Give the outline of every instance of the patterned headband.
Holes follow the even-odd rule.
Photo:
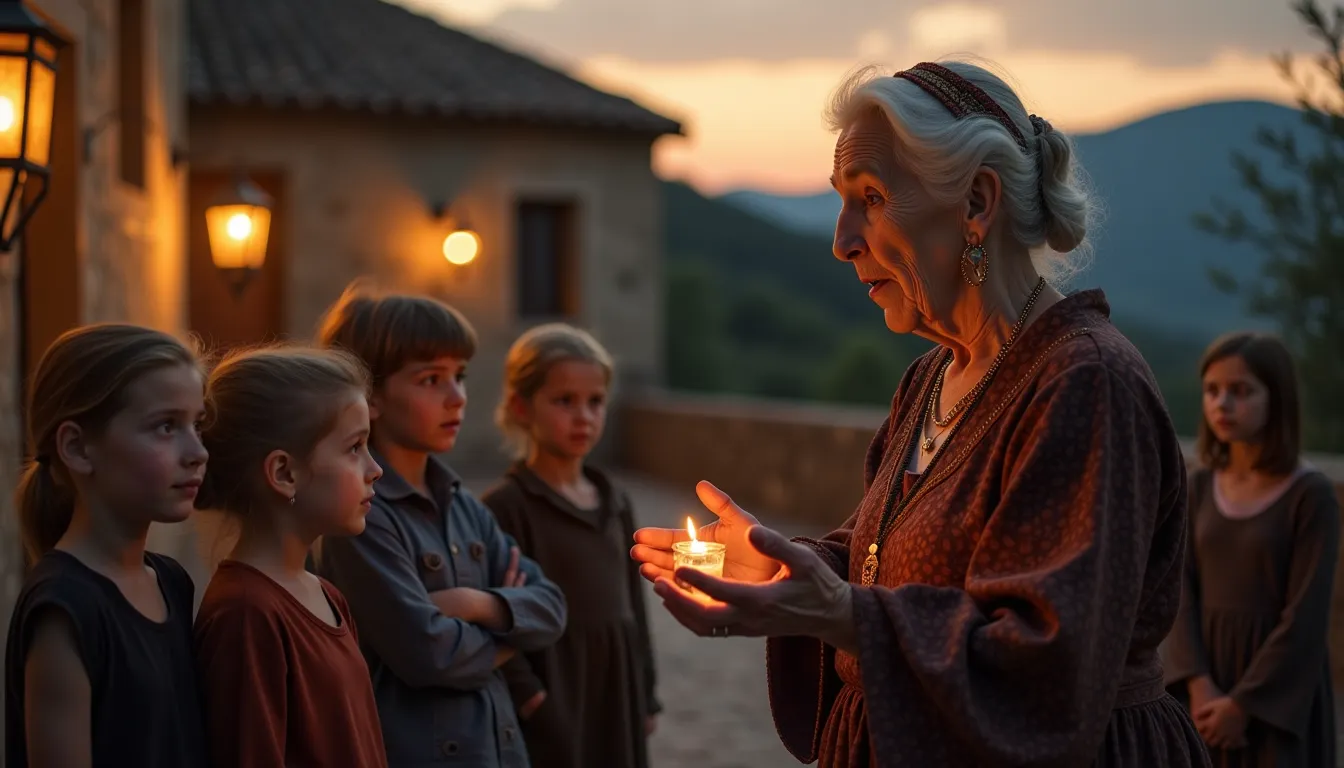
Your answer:
[[[895,77],[909,80],[943,104],[956,119],[972,115],[981,115],[993,118],[1005,127],[1023,150],[1028,150],[1027,141],[1016,125],[1002,108],[982,89],[944,66],[924,61],[907,70],[896,72]],[[1037,137],[1049,129],[1049,123],[1032,114],[1030,120]]]

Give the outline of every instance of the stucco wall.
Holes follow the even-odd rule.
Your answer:
[[[429,294],[447,300],[466,314],[481,335],[481,349],[470,370],[468,415],[454,461],[465,466],[499,464],[498,438],[490,423],[506,347],[528,324],[515,319],[514,202],[518,196],[556,196],[577,199],[580,217],[579,246],[583,260],[581,315],[575,320],[598,334],[618,359],[626,388],[662,380],[661,191],[650,167],[650,140],[641,137],[475,127],[422,119],[223,108],[192,108],[190,132],[193,169],[227,170],[236,167],[283,172],[288,210],[284,329],[292,338],[309,339],[322,312],[352,278],[369,274],[390,288]],[[430,215],[431,202],[444,200],[480,234],[484,245],[476,261],[464,268],[451,265],[442,257],[441,242],[449,229]]]

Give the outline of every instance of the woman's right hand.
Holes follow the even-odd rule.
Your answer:
[[[701,481],[696,488],[697,495],[704,506],[718,517],[717,521],[700,528],[697,533],[698,540],[725,544],[724,578],[751,583],[770,581],[780,570],[780,563],[760,553],[749,541],[748,532],[759,521],[736,505],[728,495],[707,481]],[[690,540],[686,529],[643,528],[636,531],[634,537],[636,544],[631,551],[631,557],[642,563],[640,571],[642,576],[652,582],[660,578],[673,579],[673,542]]]

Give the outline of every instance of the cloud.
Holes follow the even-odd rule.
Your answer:
[[[599,87],[627,94],[654,108],[689,117],[688,139],[664,138],[655,148],[655,168],[666,178],[684,178],[710,193],[743,186],[789,192],[815,192],[826,187],[835,137],[823,125],[822,112],[829,94],[852,67],[847,59],[813,59],[774,64],[741,59],[687,64],[641,62],[619,57],[601,57],[584,61],[575,73]],[[1097,132],[1155,113],[1204,101],[1238,98],[1258,98],[1288,102],[1292,93],[1273,68],[1260,59],[1233,52],[1216,55],[1209,63],[1184,67],[1156,67],[1135,57],[1111,54],[1004,53],[991,62],[1007,73],[1029,109],[1049,119],[1059,129],[1074,132]]]
[[[918,50],[974,50],[986,53],[995,53],[1006,48],[1008,27],[1007,21],[1001,9],[987,6],[958,3],[949,3],[941,5],[925,6],[915,10],[910,16],[908,25],[910,46]]]
[[[480,26],[488,23],[511,8],[526,8],[537,10],[549,11],[559,4],[560,0],[392,0],[397,4],[422,14],[433,16],[448,24],[463,26]]]
[[[1311,51],[1320,50],[1286,0],[1082,0],[1000,0],[997,4],[1009,22],[1009,36],[1014,44],[1036,49],[1082,51],[1095,50],[1123,51],[1156,65],[1186,65],[1205,62],[1224,51],[1234,49],[1261,56],[1286,50]]]
[[[1153,64],[1184,66],[1205,63],[1230,48],[1261,57],[1285,49],[1312,50],[1316,47],[1285,0],[996,0],[910,0],[898,3],[887,0],[855,0],[834,4],[813,0],[679,0],[670,3],[647,0],[393,0],[452,22],[482,25],[487,32],[555,52],[569,61],[604,56],[659,63],[749,58],[769,62],[816,58],[855,59],[882,51],[892,64],[909,64],[916,50],[938,55],[957,49],[986,53],[983,47],[1076,52],[1107,51],[1135,56]],[[874,42],[884,40],[887,46],[875,48]]]

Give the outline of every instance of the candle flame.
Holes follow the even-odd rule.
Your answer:
[[[704,554],[707,550],[706,544],[698,540],[697,533],[692,518],[688,516],[687,521],[687,531],[690,538],[690,552],[694,554]]]

